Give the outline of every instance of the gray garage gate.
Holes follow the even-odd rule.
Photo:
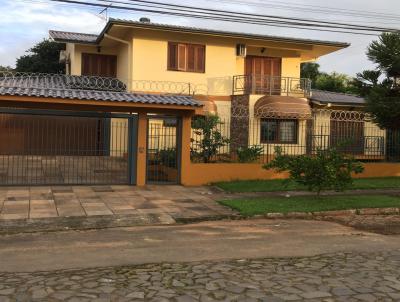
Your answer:
[[[137,117],[133,114],[120,114],[104,113],[38,110],[0,109],[0,185],[23,185],[90,184],[135,184],[135,137],[137,133]]]

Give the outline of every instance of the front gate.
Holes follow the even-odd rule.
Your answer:
[[[146,177],[147,183],[168,184],[176,184],[180,182],[180,149],[180,131],[181,127],[180,119],[175,116],[159,116],[153,115],[148,117],[147,152]]]
[[[133,184],[135,180],[135,138],[137,123],[136,115],[103,113],[82,113],[60,111],[28,110],[0,109],[0,185],[46,185],[85,184]]]

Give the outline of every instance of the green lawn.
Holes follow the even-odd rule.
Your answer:
[[[213,184],[219,187],[226,191],[231,192],[266,192],[283,191],[304,190],[304,187],[291,183],[286,188],[283,180],[250,180],[248,181],[241,181],[221,182]],[[372,178],[354,179],[354,184],[353,189],[377,189],[396,188],[400,189],[400,177],[383,177],[381,178]]]
[[[400,207],[400,197],[381,195],[363,195],[359,196],[320,196],[322,197],[310,196],[282,197],[268,197],[252,199],[224,200],[219,202],[222,204],[238,211],[243,215],[250,216],[259,214],[274,213],[303,212],[312,212],[336,210],[371,208]]]

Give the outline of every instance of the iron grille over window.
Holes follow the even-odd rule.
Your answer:
[[[298,120],[276,119],[262,119],[260,124],[261,126],[261,143],[271,143],[296,144],[298,135]]]
[[[191,44],[170,42],[168,44],[168,70],[205,73],[205,45]]]

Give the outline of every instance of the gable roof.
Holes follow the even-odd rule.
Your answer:
[[[99,35],[93,34],[79,33],[50,30],[49,33],[50,37],[57,41],[70,42],[74,42],[91,43],[89,44],[96,43],[98,36]]]
[[[265,35],[242,32],[236,32],[219,30],[185,26],[146,22],[121,19],[110,18],[103,30],[97,37],[95,41],[92,40],[88,41],[86,37],[81,37],[81,35],[88,35],[90,34],[72,33],[49,30],[50,37],[59,42],[71,42],[93,44],[98,44],[113,25],[122,25],[140,28],[164,30],[170,31],[202,34],[213,35],[217,35],[227,37],[244,38],[268,41],[273,41],[297,43],[337,47],[344,48],[351,45],[348,43],[332,41],[318,40],[297,38],[269,35]],[[73,37],[75,40],[67,40],[68,36]]]
[[[362,97],[356,95],[326,91],[318,90],[313,89],[311,95],[310,100],[318,103],[325,104],[330,103],[340,105],[356,105],[361,106],[365,105],[365,99]]]
[[[132,93],[125,91],[126,87],[123,83],[115,79],[117,82],[109,82],[114,79],[107,78],[80,76],[52,75],[2,76],[0,74],[0,96],[20,96],[35,97],[56,98],[95,101],[106,101],[166,105],[189,106],[199,107],[203,105],[190,96],[182,95],[171,95]]]

